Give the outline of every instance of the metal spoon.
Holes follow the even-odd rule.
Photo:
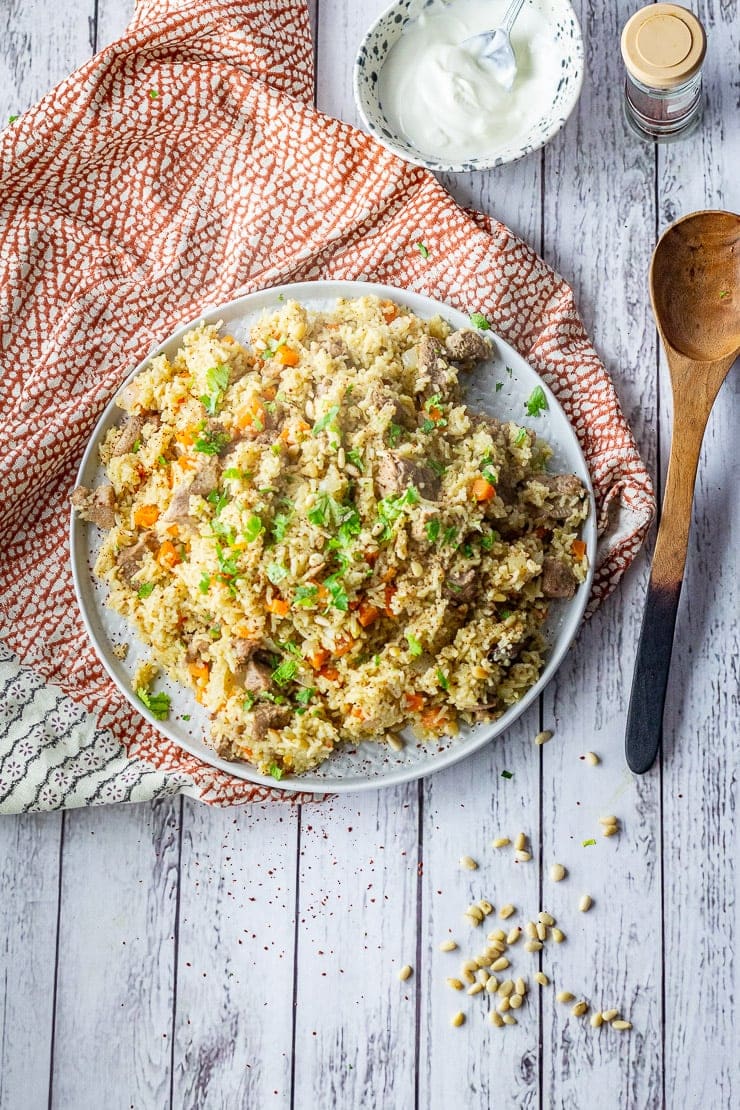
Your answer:
[[[497,29],[480,33],[466,39],[460,44],[491,65],[497,80],[507,91],[511,91],[517,72],[517,62],[510,38],[512,28],[524,4],[524,0],[512,0],[504,15],[502,23]]]
[[[654,251],[650,272],[650,293],[654,313],[668,363],[673,395],[673,433],[662,515],[655,548],[632,685],[625,740],[627,762],[632,771],[644,774],[653,764],[661,741],[662,723],[675,624],[687,552],[695,479],[704,431],[717,393],[740,351],[740,216],[725,211],[704,211],[685,216],[666,229]]]

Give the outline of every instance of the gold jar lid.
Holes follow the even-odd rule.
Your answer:
[[[678,5],[667,3],[656,3],[639,10],[627,22],[621,35],[621,50],[625,65],[630,75],[646,86],[661,89],[674,87],[686,81],[700,69],[706,50],[706,36],[701,23],[693,13]]]

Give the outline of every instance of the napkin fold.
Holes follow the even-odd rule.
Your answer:
[[[430,173],[397,159],[366,134],[314,110],[311,32],[303,0],[142,0],[126,34],[75,72],[0,135],[0,404],[4,432],[0,446],[0,697],[0,812],[59,808],[185,792],[221,805],[287,796],[216,771],[165,739],[131,708],[108,678],[88,641],[75,600],[68,552],[69,496],[82,453],[101,412],[128,372],[164,337],[207,305],[283,282],[329,278],[374,280],[426,293],[467,312],[477,310],[533,365],[556,393],[578,435],[595,485],[601,538],[590,610],[608,595],[638,552],[654,511],[652,487],[608,376],[586,335],[567,284],[500,222],[461,209]],[[415,245],[420,240],[429,248],[426,260]]]

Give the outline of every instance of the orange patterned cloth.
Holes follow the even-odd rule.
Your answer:
[[[360,132],[313,109],[312,45],[303,0],[143,0],[127,33],[68,78],[0,136],[0,297],[3,436],[0,499],[0,583],[2,634],[23,667],[93,714],[96,732],[118,747],[121,768],[149,770],[209,802],[226,804],[269,797],[271,793],[212,769],[168,742],[135,713],[110,682],[86,638],[74,595],[68,554],[69,496],[80,459],[99,415],[127,373],[157,342],[208,304],[278,283],[325,278],[373,280],[415,289],[466,311],[480,310],[541,374],[560,399],[580,439],[596,489],[602,539],[591,607],[611,592],[643,541],[654,507],[650,481],[618,404],[611,381],[584,332],[568,285],[500,222],[461,209],[430,173],[404,163]],[[5,808],[41,808],[106,800],[106,791],[72,792],[63,752],[50,754],[26,736],[29,763],[0,778],[18,800]],[[22,778],[38,758],[57,769],[57,791],[36,789],[32,801]],[[426,260],[414,245],[420,239],[430,248]]]

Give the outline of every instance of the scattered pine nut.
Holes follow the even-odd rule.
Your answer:
[[[566,938],[564,933],[557,927],[553,927],[552,932],[552,939],[557,943],[562,943]]]
[[[544,986],[549,985],[550,980],[546,974],[541,971],[537,971],[534,976],[535,980],[539,985]]]
[[[482,968],[477,972],[477,978],[483,987],[485,987],[490,977],[490,975],[488,971]]]
[[[480,982],[476,982],[468,988],[466,993],[472,996],[482,992],[484,990],[484,986]]]
[[[548,926],[552,926],[555,924],[555,920],[552,915],[545,911],[541,911],[538,915],[538,921],[543,924]]]
[[[507,997],[514,993],[515,985],[513,980],[509,979],[501,983],[497,992],[500,997]]]
[[[489,933],[487,939],[490,941],[500,941],[502,942],[506,940],[506,934],[503,929],[498,928]]]
[[[490,994],[495,994],[499,987],[499,983],[498,979],[494,976],[490,976],[486,984],[486,991]]]
[[[489,901],[485,899],[480,899],[477,904],[485,916],[490,915],[493,911],[494,907]]]
[[[532,854],[527,850],[517,850],[515,853],[515,858],[517,862],[529,862],[532,858]]]
[[[511,842],[510,838],[506,837],[498,837],[492,842],[492,846],[497,849],[502,848],[508,846]]]
[[[632,1023],[628,1021],[619,1019],[612,1022],[612,1028],[619,1030],[628,1030],[632,1028]]]
[[[521,1007],[523,1002],[523,998],[520,994],[516,993],[509,998],[510,1004],[511,1009],[517,1009]]]
[[[504,970],[510,966],[510,962],[507,958],[502,956],[493,962],[491,966],[491,970],[495,972],[502,970]]]
[[[516,1025],[517,1021],[515,1017],[509,1013],[505,1014],[502,1019],[505,1025]]]
[[[605,1022],[610,1022],[619,1016],[619,1009],[611,1009],[606,1011],[602,1011],[601,1016]]]
[[[572,1007],[571,1012],[573,1016],[580,1017],[584,1015],[587,1011],[589,1007],[587,1001],[581,1001]]]
[[[527,985],[526,981],[520,976],[516,981],[515,985],[516,993],[523,997],[527,992]]]
[[[595,1012],[590,1019],[590,1025],[594,1028],[599,1028],[603,1022],[603,1018],[601,1013]]]
[[[489,1015],[489,1019],[492,1024],[498,1027],[503,1027],[504,1023],[502,1016],[495,1010],[492,1010]]]
[[[554,733],[550,730],[543,730],[536,735],[534,739],[534,743],[539,746],[543,745],[549,741],[552,737]]]
[[[593,904],[593,900],[590,895],[584,894],[580,899],[578,905],[578,909],[582,912],[587,912],[591,908]]]
[[[537,933],[536,924],[531,921],[526,923],[525,927],[525,931],[528,936],[532,939],[537,939]]]
[[[606,837],[610,837],[616,835],[619,831],[617,825],[610,825],[602,828],[602,835]]]
[[[402,981],[409,979],[412,974],[412,967],[409,965],[405,965],[398,971],[398,978]]]
[[[520,832],[515,839],[514,846],[517,851],[525,849],[527,845],[527,836],[522,832]]]
[[[475,927],[479,926],[483,920],[484,914],[478,905],[472,904],[465,912],[464,916]]]
[[[510,997],[506,996],[501,998],[499,1002],[497,1003],[496,1008],[499,1013],[503,1013],[507,1012],[510,1008],[510,1003],[509,998]]]
[[[545,941],[547,938],[547,926],[541,923],[537,923],[536,928],[537,936],[540,941]]]
[[[592,766],[597,766],[600,762],[600,757],[595,753],[590,751],[585,754],[585,759],[588,764]]]
[[[477,870],[478,866],[477,862],[470,856],[465,855],[461,857],[459,862],[461,867],[468,870]]]
[[[458,947],[457,943],[451,939],[449,939],[442,942],[439,946],[439,950],[443,952],[450,952],[456,950]]]
[[[556,998],[558,1002],[565,1003],[569,1002],[574,1000],[575,995],[568,991],[561,991],[556,994]]]
[[[475,981],[475,977],[473,973],[469,971],[463,970],[461,973],[461,977],[464,983],[471,984]]]
[[[550,868],[550,877],[553,882],[560,882],[566,875],[566,869],[561,863],[555,863]]]
[[[459,1027],[463,1025],[465,1021],[465,1016],[462,1012],[458,1012],[451,1018],[451,1024],[455,1027]]]
[[[524,947],[526,951],[531,952],[536,952],[542,950],[543,946],[542,942],[538,940],[530,940],[525,943]]]
[[[482,969],[490,967],[491,962],[490,958],[486,955],[482,955],[476,956],[473,962],[475,963],[477,969]],[[474,973],[477,974],[477,971]]]
[[[521,926],[515,926],[509,933],[506,938],[507,945],[513,945],[520,939],[522,932]]]
[[[503,919],[506,919],[511,916],[516,912],[513,904],[508,903],[502,906],[498,912],[498,916]]]
[[[445,981],[450,988],[454,990],[459,991],[463,990],[464,986],[463,982],[459,979],[451,977],[447,977]]]
[[[598,822],[602,825],[607,826],[614,825],[618,824],[618,817],[611,815],[608,816],[600,817]]]
[[[494,941],[491,942],[487,951],[493,959],[503,954],[506,950],[506,941]]]
[[[393,735],[387,737],[387,743],[389,747],[396,752],[404,750],[405,745],[402,739]]]

